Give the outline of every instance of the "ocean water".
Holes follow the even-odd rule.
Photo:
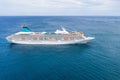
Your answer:
[[[94,16],[95,17],[89,16],[66,16],[68,17],[62,16],[26,16],[22,17],[13,16],[15,17],[10,16],[6,17],[6,16],[2,17],[1,15],[0,20],[0,80],[120,80],[120,17],[114,17],[100,16],[102,17]],[[7,36],[21,30],[21,25],[23,24],[27,24],[31,30],[36,31],[47,31],[52,32],[61,27],[65,27],[69,31],[76,31],[74,30],[85,32],[83,33],[87,36],[92,36],[96,39],[92,41],[87,44],[71,45],[22,45],[12,44],[8,42],[5,38]]]

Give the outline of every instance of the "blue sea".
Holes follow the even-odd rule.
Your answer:
[[[120,80],[120,17],[118,16],[66,16],[1,16],[0,19],[0,80]],[[5,38],[6,37],[21,30],[21,25],[23,24],[27,24],[32,31],[45,31],[52,32],[59,28],[64,27],[69,31],[82,31],[87,36],[91,36],[96,38],[90,42],[86,44],[64,45],[22,45],[12,44],[8,42]]]

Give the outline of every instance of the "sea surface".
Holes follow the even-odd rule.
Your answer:
[[[1,16],[0,19],[0,80],[120,80],[120,17],[118,16],[115,17],[113,16],[64,16]],[[21,30],[21,25],[23,24],[27,24],[32,31],[38,31],[36,32],[43,31],[54,32],[55,30],[59,28],[64,27],[69,31],[82,31],[87,36],[91,36],[96,38],[90,42],[86,44],[66,45],[22,45],[12,44],[8,42],[5,38],[8,36]]]

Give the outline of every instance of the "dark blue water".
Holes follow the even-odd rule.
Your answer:
[[[31,17],[27,16],[29,17],[0,17],[0,80],[120,80],[120,17],[46,17]],[[75,30],[82,31],[88,36],[94,36],[96,39],[87,44],[81,45],[21,45],[11,44],[5,40],[5,37],[16,32],[20,31],[21,27],[19,26],[22,24],[28,24],[33,31],[47,31],[51,32],[57,29],[57,28],[64,27],[68,29],[70,31]]]

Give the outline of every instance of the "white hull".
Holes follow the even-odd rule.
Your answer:
[[[89,37],[83,36],[85,35],[81,32],[73,31],[75,32],[70,32],[66,31],[63,27],[62,30],[57,30],[53,33],[41,32],[33,32],[29,30],[29,28],[24,25],[22,29],[22,32],[18,32],[9,36],[6,38],[9,42],[19,44],[43,44],[50,45],[65,44],[84,44],[93,39],[95,38],[93,37]]]
[[[79,40],[67,41],[59,41],[61,40],[55,41],[29,41],[31,40],[27,41],[14,41],[16,40],[9,41],[9,42],[17,44],[40,44],[51,45],[64,44],[84,44],[93,39],[95,38],[93,37],[87,37],[87,38]]]

